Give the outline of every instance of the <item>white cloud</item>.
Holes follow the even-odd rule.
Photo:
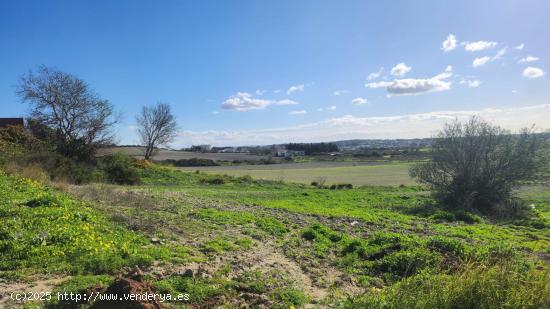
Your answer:
[[[523,58],[522,58],[517,62],[520,63],[525,63],[538,61],[540,59],[537,57],[532,56],[528,56]]]
[[[379,69],[379,71],[371,73],[368,75],[367,80],[371,81],[372,80],[373,80],[377,78],[383,73],[384,69],[383,67]]]
[[[287,99],[282,99],[284,100],[280,100],[275,103],[275,104],[280,105],[295,105],[299,103],[293,100]]]
[[[356,97],[358,98],[354,98],[351,102],[352,104],[357,105],[363,105],[368,103],[367,99],[360,97]]]
[[[221,105],[222,109],[231,110],[242,111],[246,111],[256,109],[263,109],[271,105],[295,105],[299,103],[289,99],[275,100],[261,99],[255,98],[252,94],[245,92],[238,92],[234,95],[233,95],[226,100]]]
[[[500,49],[497,53],[492,59],[491,61],[497,60],[501,58],[502,58],[502,56],[506,53],[507,49],[507,47],[503,47],[505,48]]]
[[[470,80],[465,79],[461,79],[460,82],[460,84],[468,84],[466,85],[470,88],[476,88],[480,86],[481,85],[481,81],[476,79]]]
[[[455,35],[451,34],[449,34],[445,41],[443,41],[441,50],[442,49],[444,52],[448,52],[456,48],[457,42]]]
[[[290,95],[295,92],[299,92],[304,91],[305,85],[303,84],[298,84],[300,85],[295,85],[288,88],[287,93],[289,95]]]
[[[545,74],[545,73],[542,69],[534,67],[527,67],[523,72],[523,76],[531,79],[543,77]]]
[[[324,111],[324,108],[318,108],[317,111],[322,112]]]
[[[224,109],[231,110],[243,111],[255,109],[262,109],[273,103],[272,101],[263,99],[257,99],[253,98],[252,94],[244,92],[238,92],[237,94],[233,95],[222,103],[221,107]]]
[[[345,94],[349,92],[348,90],[337,90],[333,92],[333,95],[338,96]]]
[[[433,78],[427,79],[408,79],[396,80],[393,85],[387,87],[388,95],[392,96],[409,95],[414,95],[433,92],[445,91],[450,89],[451,82],[445,81],[439,78]]]
[[[471,88],[476,88],[480,86],[481,82],[480,80],[469,80],[468,83],[468,87]]]
[[[491,60],[491,57],[485,56],[483,57],[479,57],[474,59],[472,65],[474,68],[485,65],[487,63]]]
[[[501,49],[492,57],[487,56],[475,58],[472,63],[472,65],[474,68],[482,66],[488,63],[502,58],[502,56],[506,53],[507,49],[507,47],[505,47]]]
[[[385,88],[393,84],[393,82],[383,81],[379,81],[381,82],[377,82],[369,83],[365,84],[365,87],[373,89],[376,88]]]
[[[401,77],[403,76],[410,71],[411,71],[412,68],[408,66],[404,63],[400,63],[396,65],[391,69],[391,75],[399,77]]]
[[[464,45],[464,49],[471,52],[480,51],[491,48],[495,47],[497,44],[497,42],[481,41],[478,41],[474,42],[463,42],[462,45]]]
[[[287,114],[292,115],[300,115],[307,114],[307,111],[305,110],[294,110],[296,111],[291,111]]]
[[[515,45],[515,49],[519,50],[523,50],[524,46],[524,43],[522,43],[520,44],[516,46]]]
[[[260,96],[266,93],[267,91],[265,90],[259,89],[255,91],[255,94],[259,96]]]
[[[213,115],[217,115],[221,112],[217,111],[214,111],[210,113]]]
[[[412,95],[449,90],[452,82],[444,80],[452,76],[452,66],[447,66],[444,72],[430,78],[417,78],[397,79],[391,82],[386,82],[368,83],[364,86],[368,88],[386,88],[388,95],[389,96]]]
[[[418,114],[392,115],[377,117],[366,117],[346,116],[328,119],[323,121],[290,127],[257,130],[225,131],[185,131],[179,132],[176,142],[171,145],[176,148],[196,144],[210,144],[218,146],[228,146],[283,143],[294,142],[318,142],[360,138],[381,139],[404,138],[429,137],[442,128],[443,124],[457,118],[462,121],[473,115],[478,115],[487,120],[511,130],[517,130],[523,127],[529,127],[534,124],[546,129],[548,113],[550,115],[550,104],[504,108],[487,108],[475,110],[449,111],[436,111]]]
[[[335,110],[336,110],[337,107],[335,106],[331,106],[326,109],[332,111]]]

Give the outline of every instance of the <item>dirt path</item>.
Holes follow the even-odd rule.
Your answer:
[[[36,294],[40,295],[40,293],[53,292],[54,288],[61,283],[70,277],[57,277],[53,278],[43,279],[44,278],[37,279],[29,283],[20,282],[6,283],[0,282],[0,307],[12,308],[22,306],[22,304],[20,305],[10,297],[13,292],[14,294],[12,295],[24,293],[29,294]]]

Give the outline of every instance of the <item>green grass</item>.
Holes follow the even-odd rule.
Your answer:
[[[2,223],[0,227],[0,277],[7,278],[21,278],[31,275],[48,273],[89,274],[112,274],[118,272],[124,266],[149,266],[156,258],[168,259],[185,257],[185,253],[177,250],[166,250],[150,246],[147,238],[116,225],[88,205],[31,180],[9,176],[0,170],[0,219]]]
[[[210,304],[214,306],[230,300],[244,301],[248,304],[263,302],[274,308],[299,307],[311,302],[311,296],[287,267],[291,261],[312,280],[323,277],[327,268],[339,272],[342,279],[327,288],[328,294],[322,303],[351,308],[452,308],[460,303],[473,308],[522,307],[544,307],[550,304],[548,297],[548,262],[544,260],[550,253],[550,190],[544,186],[522,188],[520,198],[536,206],[529,218],[500,221],[465,212],[451,212],[437,205],[426,190],[419,186],[369,186],[335,190],[287,182],[189,172],[155,166],[140,169],[142,184],[138,186],[86,186],[88,203],[32,181],[0,174],[0,216],[3,223],[0,227],[0,247],[3,253],[0,257],[0,276],[10,279],[28,279],[39,273],[76,275],[57,288],[78,291],[96,284],[104,285],[125,266],[153,264],[168,271],[163,276],[148,277],[160,292],[191,294],[191,305]],[[285,254],[283,261],[267,261],[273,268],[250,269],[236,257],[252,255],[267,245],[267,255]],[[218,262],[219,266],[205,276],[195,273],[192,278],[169,272],[177,265],[183,266],[189,262],[204,263],[207,269]],[[352,281],[360,291],[350,296],[339,288]],[[162,238],[164,244],[151,245],[150,237]],[[182,304],[170,304],[176,309]]]
[[[514,222],[493,223],[471,214],[463,213],[450,213],[435,206],[428,192],[419,186],[397,187],[362,187],[349,190],[331,190],[304,185],[237,178],[225,176],[226,183],[218,185],[203,184],[199,180],[200,174],[180,173],[185,175],[177,186],[171,186],[154,188],[160,199],[167,190],[185,193],[199,199],[217,201],[242,205],[260,205],[265,208],[274,208],[302,214],[326,216],[330,218],[347,217],[357,218],[379,228],[390,229],[403,233],[424,233],[456,238],[469,242],[490,243],[506,241],[520,248],[531,251],[550,253],[550,228],[547,208],[546,193],[536,193],[523,192],[524,199],[528,202],[535,201],[539,206],[535,213],[539,217],[534,217],[521,224]],[[249,216],[248,221],[255,220]]]
[[[425,272],[417,276],[406,279],[389,288],[381,290],[374,290],[356,298],[349,299],[345,304],[345,308],[547,308],[550,304],[550,287],[548,283],[550,279],[549,273],[534,270],[524,271],[517,271],[509,264],[487,267],[476,265],[468,265],[465,270],[454,274],[434,274]]]

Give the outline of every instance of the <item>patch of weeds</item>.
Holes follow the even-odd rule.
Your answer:
[[[291,308],[292,306],[301,307],[308,302],[308,297],[301,291],[295,287],[291,286],[283,287],[275,289],[270,295],[275,303],[272,307],[273,308],[281,309],[285,308]]]
[[[273,218],[257,218],[255,221],[256,226],[271,235],[276,236],[282,236],[286,234],[290,231],[286,226],[285,224],[278,220]]]
[[[462,272],[453,274],[437,274],[426,272],[408,278],[394,285],[378,291],[371,291],[359,296],[349,298],[344,304],[343,308],[450,308],[547,308],[550,304],[550,287],[547,283],[550,275],[547,268],[543,269],[533,269],[522,271],[517,270],[507,264],[498,264],[488,267],[481,265],[468,265]]]
[[[450,253],[459,258],[464,258],[466,254],[466,247],[462,241],[456,239],[445,237],[438,236],[428,239],[427,246],[432,249],[436,250],[443,253]]]
[[[268,290],[268,286],[265,279],[260,272],[256,271],[251,271],[249,272],[244,272],[235,279],[236,283],[236,288],[238,291],[242,291],[254,293],[259,294],[266,293]]]
[[[212,185],[220,185],[225,184],[228,180],[228,176],[222,175],[216,175],[204,174],[200,176],[199,181],[200,183]]]
[[[438,262],[441,256],[422,247],[417,247],[406,250],[397,251],[384,257],[375,264],[374,268],[390,280],[407,277],[418,273],[419,271],[428,267],[434,267]]]
[[[203,219],[207,219],[217,224],[245,225],[246,224],[253,223],[260,229],[274,236],[282,236],[289,232],[289,229],[282,222],[277,219],[269,217],[261,217],[249,212],[232,211],[224,210],[220,210],[213,208],[203,208],[192,213],[191,215]]]
[[[226,251],[246,250],[251,248],[253,244],[253,241],[247,238],[241,238],[234,240],[230,241],[221,237],[217,237],[213,239],[206,241],[202,246],[201,250],[205,253],[220,253]]]
[[[432,219],[439,222],[450,222],[461,221],[467,223],[467,224],[482,223],[483,219],[477,215],[472,213],[461,210],[452,212],[447,210],[439,209],[432,215],[429,217]]]
[[[327,227],[319,223],[315,223],[308,228],[302,231],[301,237],[309,241],[313,242],[314,247],[316,255],[320,257],[324,257],[330,251],[334,244],[339,242],[343,237],[341,233],[334,231]]]
[[[239,246],[241,249],[246,250],[247,250],[253,247],[254,242],[251,239],[247,238],[241,238],[234,241],[235,245]]]
[[[157,293],[168,293],[173,295],[180,294],[189,294],[190,299],[186,302],[194,304],[203,304],[209,299],[222,295],[228,291],[231,287],[230,282],[226,280],[217,278],[206,279],[202,279],[179,276],[173,276],[168,278],[154,282]]]

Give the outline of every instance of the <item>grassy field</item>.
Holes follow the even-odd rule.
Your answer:
[[[549,265],[550,255],[550,190],[547,186],[525,187],[520,196],[535,207],[531,216],[521,220],[492,220],[468,213],[450,212],[438,207],[424,188],[417,186],[386,187],[370,186],[351,189],[333,190],[300,184],[180,171],[153,166],[141,169],[142,184],[137,186],[94,184],[68,187],[66,193],[38,183],[0,173],[0,217],[3,223],[0,229],[0,294],[7,295],[12,291],[47,289],[55,291],[80,292],[109,285],[114,277],[126,274],[128,266],[139,265],[149,283],[160,293],[190,293],[190,301],[163,303],[166,308],[210,307],[325,308],[455,308],[457,303],[469,308],[544,308],[550,305]],[[55,299],[45,302],[27,302],[27,308],[75,308]],[[0,306],[22,306],[0,297]],[[389,166],[364,166],[364,168],[385,168]],[[91,304],[76,306],[86,308]]]
[[[408,172],[410,164],[404,163],[370,163],[326,162],[316,162],[312,163],[283,164],[240,166],[200,167],[196,168],[190,167],[181,169],[189,171],[198,170],[213,174],[224,174],[234,176],[243,176],[248,175],[256,179],[274,180],[281,181],[288,181],[306,184],[316,181],[322,180],[329,184],[349,183],[355,185],[393,186],[402,185],[414,185],[415,181],[409,177]]]

